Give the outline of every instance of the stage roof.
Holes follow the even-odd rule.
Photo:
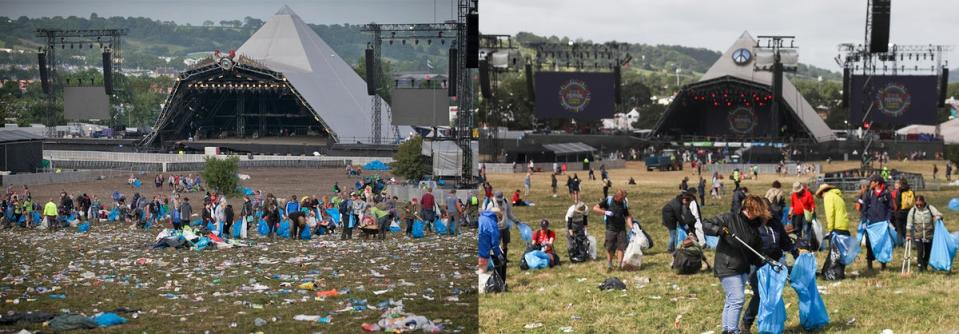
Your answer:
[[[766,86],[772,86],[772,72],[757,71],[752,61],[742,65],[737,64],[733,59],[733,53],[740,49],[746,49],[750,51],[754,60],[756,53],[756,40],[746,31],[738,38],[694,85],[700,85],[713,81],[719,81],[730,77],[755,83]],[[783,99],[787,106],[801,122],[805,129],[814,140],[818,142],[831,141],[837,139],[831,130],[817,113],[813,106],[806,100],[788,78],[783,78]]]
[[[303,97],[329,129],[338,142],[370,142],[372,124],[371,115],[371,99],[366,90],[366,82],[326,43],[296,14],[286,5],[277,12],[238,49],[236,53],[252,59],[274,71],[281,72]],[[382,126],[384,138],[392,137],[388,115],[389,106],[383,101]]]

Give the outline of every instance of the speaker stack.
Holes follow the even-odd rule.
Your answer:
[[[106,95],[112,95],[113,89],[112,84],[112,53],[109,51],[104,51],[102,54],[102,58],[103,78],[104,88]]]
[[[466,61],[466,68],[479,68],[479,62],[479,18],[478,13],[468,13],[466,19],[466,48],[465,52],[467,52]]]
[[[50,87],[48,71],[47,63],[46,58],[46,53],[41,51],[38,55],[38,60],[42,91],[46,94],[50,94]]]
[[[452,97],[456,96],[457,92],[457,74],[458,51],[454,48],[449,48],[448,73],[447,85],[448,89],[448,96]]]
[[[871,20],[872,24],[871,29],[869,51],[871,53],[883,53],[888,52],[889,36],[891,9],[891,0],[872,0],[871,5]]]
[[[374,50],[371,48],[367,48],[365,51],[366,80],[367,86],[367,91],[369,96],[376,95],[375,69],[374,60]]]
[[[492,97],[490,78],[489,68],[490,68],[489,64],[487,60],[479,60],[479,77],[481,88],[481,93],[483,98],[488,99]]]

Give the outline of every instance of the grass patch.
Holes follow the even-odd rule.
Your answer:
[[[605,273],[605,260],[574,264],[568,264],[565,238],[558,237],[557,250],[565,262],[561,267],[539,271],[523,272],[518,269],[522,244],[517,232],[513,231],[508,281],[511,291],[505,294],[483,295],[480,299],[480,330],[485,333],[557,333],[568,327],[577,333],[699,333],[709,331],[721,332],[722,288],[710,271],[691,276],[677,276],[670,271],[671,257],[664,252],[668,233],[661,223],[661,208],[678,190],[678,185],[683,176],[690,176],[691,185],[695,184],[691,171],[675,172],[646,172],[641,164],[629,164],[626,169],[609,171],[615,188],[629,191],[630,210],[656,242],[655,248],[645,255],[641,271]],[[872,275],[865,275],[865,255],[860,255],[856,262],[847,267],[847,279],[839,282],[817,281],[831,320],[823,332],[875,333],[887,328],[899,332],[947,332],[959,329],[959,320],[946,310],[959,309],[959,301],[955,297],[959,287],[955,275],[940,273],[915,274],[909,278],[900,277],[898,268],[902,260],[902,249],[896,249],[889,270]],[[558,198],[549,196],[549,174],[539,173],[533,177],[533,191],[528,199],[536,203],[533,207],[514,208],[514,213],[525,222],[537,222],[544,217],[548,219],[559,237],[566,234],[563,216],[571,201],[567,198],[562,177]],[[955,187],[939,187],[937,183],[933,190],[919,192],[946,215],[947,226],[953,231],[959,228],[959,214],[945,208],[949,198],[959,195]],[[798,302],[795,292],[787,285],[784,294],[788,317],[786,324],[787,332],[802,332],[798,317]],[[773,180],[778,178],[786,188],[800,178],[760,175],[759,180],[747,180],[744,184],[755,194],[764,194]],[[491,174],[489,178],[495,188],[505,191],[522,188],[523,174]],[[732,184],[726,181],[727,195],[717,201],[707,197],[703,215],[710,217],[729,210],[729,194]],[[579,173],[583,181],[583,199],[591,206],[599,201],[602,194],[600,181],[585,181],[586,173]],[[892,162],[891,168],[924,173],[931,180],[932,162]],[[596,286],[609,276],[619,277],[629,286],[625,292],[600,292]],[[596,236],[601,245],[604,227],[600,216],[591,213],[589,233]],[[826,171],[857,167],[851,162],[823,165]],[[851,221],[858,221],[858,215],[852,207],[853,194],[845,194]],[[542,323],[543,327],[524,329],[530,323]],[[626,181],[633,176],[639,185],[629,186]],[[821,267],[826,254],[820,252],[817,263]],[[707,261],[713,262],[714,253],[707,250]],[[821,201],[817,199],[817,208],[822,218]]]

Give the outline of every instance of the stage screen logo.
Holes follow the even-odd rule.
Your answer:
[[[572,79],[561,85],[559,91],[560,105],[566,110],[575,113],[583,111],[589,104],[591,100],[591,92],[587,84],[580,80]]]
[[[908,110],[912,103],[912,96],[904,85],[897,83],[888,83],[886,86],[878,90],[876,94],[876,102],[880,111],[891,116],[898,117]]]
[[[730,130],[738,134],[743,134],[743,135],[751,133],[755,128],[758,123],[758,119],[753,110],[745,107],[739,107],[729,112],[728,118]]]

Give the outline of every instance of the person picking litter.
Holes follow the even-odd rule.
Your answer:
[[[633,225],[633,219],[629,212],[628,207],[627,193],[621,189],[616,191],[614,195],[604,199],[599,203],[593,207],[593,211],[604,216],[606,221],[605,246],[607,253],[607,272],[613,271],[613,258],[615,253],[616,263],[621,264],[627,244],[626,237],[626,231],[631,230]]]

